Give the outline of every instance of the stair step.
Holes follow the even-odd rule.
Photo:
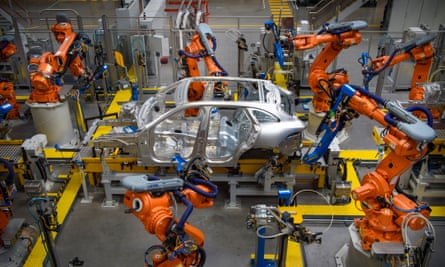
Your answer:
[[[277,13],[286,14],[292,14],[292,12],[291,11],[279,10],[271,10],[271,13],[274,13],[279,14]]]

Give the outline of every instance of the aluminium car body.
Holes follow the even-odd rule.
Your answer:
[[[235,167],[239,159],[246,156],[247,152],[260,151],[261,157],[270,156],[273,150],[285,155],[291,155],[299,149],[302,134],[305,124],[294,115],[291,103],[292,95],[286,91],[266,81],[253,79],[218,77],[202,78],[200,79],[193,78],[175,83],[147,100],[139,109],[136,115],[137,127],[136,131],[118,131],[98,137],[94,141],[95,148],[120,148],[122,156],[133,156],[137,157],[139,165],[148,166],[171,166],[172,159],[175,155],[179,155],[187,160],[199,155],[205,157],[210,166]],[[232,83],[241,84],[247,81],[246,85],[252,86],[248,93],[256,94],[256,99],[250,100],[242,100],[250,96],[244,91],[250,88],[235,88],[243,94],[236,102],[228,97],[214,97],[211,84],[228,80],[227,87]],[[207,89],[202,100],[191,102],[186,100],[184,91],[187,92],[186,82],[206,81]],[[197,111],[196,116],[187,116],[187,109],[193,109]],[[227,93],[234,95],[232,91]],[[251,156],[256,154],[247,153]]]
[[[252,78],[228,77],[203,76],[201,77],[195,77],[185,78],[160,89],[156,95],[144,103],[141,107],[138,116],[138,124],[140,127],[154,118],[148,116],[145,112],[153,107],[158,108],[161,114],[172,105],[181,105],[190,102],[188,97],[189,93],[189,89],[192,83],[200,83],[205,87],[201,101],[223,100],[226,101],[247,101],[273,104],[277,106],[273,109],[281,109],[289,114],[294,114],[294,96],[291,92],[280,87],[274,84],[269,80],[256,79]],[[224,96],[215,97],[215,92],[220,92],[224,92]],[[156,103],[165,103],[153,105],[156,98]]]

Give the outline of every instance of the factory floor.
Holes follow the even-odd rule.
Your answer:
[[[72,206],[68,215],[56,239],[56,252],[62,266],[67,266],[70,261],[76,257],[83,261],[85,267],[110,266],[144,266],[144,252],[149,246],[160,243],[155,237],[146,232],[141,222],[133,215],[125,213],[125,208],[120,197],[115,199],[119,205],[114,208],[105,208],[101,205],[105,197],[102,186],[88,186],[89,193],[92,198],[92,203],[82,203],[84,193],[80,191]],[[257,238],[254,231],[246,229],[246,218],[251,206],[257,204],[277,205],[276,199],[272,197],[243,197],[239,199],[241,204],[240,209],[225,209],[225,203],[228,198],[228,187],[224,184],[219,184],[220,193],[216,199],[214,207],[206,209],[195,209],[191,216],[189,222],[203,231],[206,237],[205,248],[207,259],[205,266],[223,267],[228,266],[250,266],[250,255],[255,252]],[[334,257],[338,250],[349,241],[348,229],[350,220],[336,220],[328,231],[322,235],[322,243],[309,245],[304,247],[304,258],[307,266],[311,267],[328,266],[337,266]],[[342,149],[375,149],[376,145],[371,137],[372,128],[375,124],[365,117],[355,120],[349,131],[350,135],[349,139],[341,145]],[[238,1],[210,1],[209,5],[211,14],[250,15],[253,9],[258,14],[268,14],[267,8],[262,10],[262,2],[258,0],[242,0]],[[15,217],[24,217],[28,222],[34,223],[26,207],[28,198],[24,193],[19,192],[15,198],[13,209]],[[445,240],[438,238],[436,245],[436,252],[432,255],[430,266],[435,267],[444,266],[441,261],[445,248]],[[322,231],[328,224],[324,221],[313,221],[304,223],[313,231]],[[433,221],[438,237],[445,237],[445,224],[440,221]],[[22,139],[27,135],[32,136],[32,130],[26,130],[26,125],[16,128],[16,135]],[[384,96],[393,99],[406,99],[407,92],[391,93]],[[268,241],[268,253],[274,253],[275,241]],[[60,4],[67,1],[56,1],[51,7],[62,8]],[[91,5],[97,3],[108,6],[108,1],[87,2]],[[81,4],[70,1],[77,8],[82,8]],[[316,195],[312,201],[320,203]],[[311,94],[309,90],[304,93]]]

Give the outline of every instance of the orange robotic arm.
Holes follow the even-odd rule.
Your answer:
[[[184,76],[189,77],[193,77],[200,76],[199,68],[198,70],[197,65],[197,60],[203,58],[208,71],[208,75],[213,76],[227,76],[226,71],[221,67],[219,63],[216,59],[214,52],[216,49],[216,38],[208,25],[204,23],[198,24],[197,30],[192,39],[190,45],[183,50],[179,50],[180,60],[185,58],[192,60],[187,60],[185,66],[185,71]]]
[[[12,82],[2,80],[0,83],[0,105],[7,103],[11,104],[13,108],[8,112],[7,117],[9,119],[19,119],[19,111],[21,105],[17,104],[15,91],[14,90],[14,86]],[[6,36],[2,36],[0,39],[0,62],[5,62],[12,56],[16,53],[16,46],[11,42],[13,38]]]
[[[0,38],[0,62],[5,62],[12,56],[16,53],[16,46],[11,42],[12,40],[12,38],[8,38],[7,36],[2,36],[2,38]]]
[[[394,193],[399,177],[412,166],[424,157],[430,150],[430,145],[436,136],[435,131],[430,126],[411,114],[412,111],[422,112],[426,114],[430,123],[432,124],[432,116],[428,110],[420,106],[412,106],[407,111],[395,102],[385,100],[368,92],[363,88],[351,85],[345,84],[336,90],[336,99],[319,128],[325,133],[314,151],[303,156],[303,160],[307,163],[313,163],[325,154],[337,132],[341,130],[347,122],[355,118],[357,114],[362,114],[384,126],[383,139],[390,152],[377,166],[375,170],[365,175],[361,182],[361,186],[352,190],[352,197],[355,201],[359,201],[365,214],[363,218],[355,219],[355,225],[358,229],[361,236],[362,249],[369,250],[374,242],[402,242],[401,226],[404,218],[413,212],[420,212],[425,218],[429,216],[430,210],[427,205],[415,202],[404,195]],[[413,229],[420,229],[425,222],[417,218],[409,221],[409,226]],[[380,106],[384,107],[388,112],[383,111]]]
[[[146,255],[150,254],[149,251],[158,250],[158,252],[153,254],[151,258],[153,265],[158,267],[189,266],[203,266],[205,259],[205,253],[202,247],[204,246],[204,234],[197,228],[186,222],[194,208],[205,208],[213,206],[213,199],[216,197],[217,191],[216,187],[207,180],[199,178],[189,178],[185,181],[179,178],[156,180],[158,179],[147,180],[148,176],[130,176],[123,179],[122,184],[128,189],[124,196],[124,204],[128,207],[130,212],[140,219],[148,232],[157,236],[162,242],[162,246],[153,246],[148,249]],[[180,218],[176,218],[170,207],[176,202],[183,203],[186,207],[186,209]]]
[[[20,114],[19,113],[20,105],[17,103],[16,96],[13,83],[6,81],[0,81],[0,105],[7,103],[11,104],[13,106],[12,110],[8,112],[7,117],[7,119],[18,119]]]
[[[364,90],[359,90],[347,102],[348,107],[361,114],[365,115],[386,127],[383,139],[385,143],[392,151],[377,165],[376,169],[363,177],[360,187],[352,190],[352,198],[360,202],[366,217],[355,220],[355,224],[361,235],[362,248],[369,251],[373,242],[402,242],[401,225],[405,216],[412,212],[419,212],[426,217],[429,217],[430,209],[425,205],[417,203],[402,194],[394,194],[393,192],[398,182],[399,177],[421,159],[429,152],[430,147],[428,146],[435,137],[435,133],[432,128],[393,102],[385,102],[377,97],[373,97]],[[410,221],[409,226],[415,230],[421,229],[425,222],[419,218]],[[378,107],[377,101],[390,111],[386,114]],[[424,108],[419,111],[428,112]]]
[[[182,54],[181,56],[186,58],[187,71],[186,77],[195,77],[200,76],[200,74],[197,63],[197,60],[202,57],[204,60],[209,76],[220,76],[224,71],[212,60],[213,50],[213,44],[210,44],[211,38],[215,38],[210,35],[204,35],[206,36],[204,40],[202,38],[202,36],[198,31],[192,38],[191,44],[183,50],[188,54]],[[206,46],[202,45],[204,41],[207,45]],[[210,48],[211,54],[209,53],[208,49]],[[189,55],[194,55],[192,56],[186,56]]]
[[[124,203],[137,218],[143,223],[146,230],[150,233],[156,235],[159,240],[164,241],[168,238],[169,232],[172,225],[179,222],[174,216],[170,208],[174,202],[174,197],[173,193],[164,193],[158,196],[145,192],[136,192],[129,190],[124,194]],[[200,246],[204,246],[204,234],[197,228],[185,222],[184,227],[184,232],[191,237]],[[197,196],[195,192],[187,191],[189,192],[182,192],[187,196],[185,198],[195,200],[192,205],[195,207],[203,207],[200,203],[202,200],[197,200],[201,196]],[[210,207],[214,204],[211,199],[206,207]],[[205,200],[206,203],[209,200]]]
[[[434,50],[431,43],[435,36],[436,35],[429,35],[424,37],[415,39],[399,46],[390,56],[383,56],[372,60],[371,69],[376,73],[400,63],[411,59],[415,61],[415,65],[411,81],[411,88],[409,96],[409,100],[422,101],[424,98],[424,88],[417,84],[426,82],[432,63],[434,54]]]
[[[351,46],[361,43],[361,35],[358,30],[367,27],[367,23],[363,21],[353,21],[349,22],[328,25],[319,33],[312,35],[298,35],[293,38],[292,42],[296,50],[305,50],[316,47],[321,44],[326,43],[320,54],[316,57],[309,70],[308,83],[314,94],[313,103],[316,112],[325,112],[329,110],[332,96],[332,89],[349,82],[348,74],[343,70],[338,70],[332,73],[327,73],[327,69],[342,50]]]
[[[69,66],[72,74],[77,77],[86,76],[87,72],[84,68],[80,57],[85,48],[85,44],[90,40],[83,39],[83,35],[81,36],[72,31],[72,26],[68,17],[60,13],[57,17],[57,23],[51,26],[51,30],[60,46],[56,53],[47,52],[41,55],[39,60],[34,58],[30,60],[30,68],[30,78],[33,89],[29,97],[28,102],[47,103],[56,102],[60,101],[59,92],[63,83],[63,76]]]
[[[423,147],[419,150],[418,143],[404,136],[400,138],[395,137],[397,130],[391,129],[389,133],[384,137],[386,144],[394,145],[396,150],[391,151],[378,165],[375,170],[365,175],[362,180],[361,186],[352,191],[352,198],[357,201],[360,201],[365,217],[354,220],[355,226],[359,229],[361,236],[361,242],[363,249],[370,250],[373,242],[403,242],[401,227],[404,218],[411,212],[419,212],[428,219],[431,210],[425,205],[419,204],[402,194],[393,194],[394,189],[398,182],[399,176],[410,168],[428,152],[428,147]],[[423,228],[425,221],[418,219],[410,220],[409,227],[414,230],[419,230]]]
[[[41,55],[39,59],[33,58],[30,61],[30,65],[28,68],[30,72],[30,78],[33,89],[28,99],[28,102],[34,102],[43,103],[52,102],[56,102],[60,101],[58,92],[59,92],[62,86],[55,84],[54,79],[54,75],[59,67],[56,60],[54,55],[50,52],[46,52]]]
[[[201,58],[203,58],[207,69],[208,75],[213,76],[227,76],[227,72],[221,67],[215,56],[214,51],[216,48],[216,39],[208,24],[202,23],[197,26],[197,31],[192,38],[191,44],[184,49],[179,51],[179,63],[182,69],[182,75],[185,77],[197,77],[201,75],[199,69],[197,61]],[[188,101],[196,101],[202,98],[204,90],[204,84],[200,82],[192,82],[189,88],[188,97]],[[196,116],[196,110],[187,110],[189,116]]]

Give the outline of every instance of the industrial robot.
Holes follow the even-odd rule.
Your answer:
[[[30,78],[33,89],[27,102],[34,103],[53,103],[61,101],[59,93],[64,83],[63,77],[69,68],[74,77],[88,80],[90,74],[82,62],[83,59],[90,43],[90,39],[87,35],[73,32],[72,25],[69,18],[64,14],[58,14],[56,18],[57,23],[51,26],[51,30],[56,40],[60,45],[56,53],[49,52],[45,52],[39,57],[35,57],[31,58],[29,64]]]
[[[361,34],[359,30],[366,28],[368,24],[364,21],[352,21],[339,23],[325,24],[320,31],[315,34],[309,35],[298,35],[292,38],[289,35],[289,42],[291,42],[295,50],[305,50],[310,49],[322,44],[325,44],[320,52],[313,61],[308,71],[308,82],[309,86],[313,92],[312,102],[308,105],[309,110],[307,127],[304,131],[306,139],[311,141],[316,142],[315,133],[318,126],[320,124],[325,112],[329,110],[331,104],[334,100],[334,88],[337,88],[343,84],[349,83],[349,77],[347,71],[342,68],[329,72],[327,70],[342,50],[361,43]],[[346,128],[336,136],[339,143],[347,139],[348,136]]]
[[[56,23],[51,26],[51,30],[55,38],[60,45],[56,52],[45,52],[41,55],[37,55],[30,58],[28,68],[30,80],[33,89],[26,103],[30,108],[33,119],[34,125],[38,133],[47,135],[48,146],[58,145],[68,147],[76,146],[79,142],[79,129],[72,124],[71,116],[76,116],[75,122],[82,121],[78,96],[79,92],[75,90],[68,92],[61,91],[64,85],[64,76],[69,68],[72,75],[77,78],[81,88],[92,80],[93,76],[84,65],[82,61],[86,56],[90,42],[89,38],[86,34],[73,32],[72,25],[69,18],[65,14],[61,13],[56,15]],[[77,109],[71,111],[68,102],[70,99],[78,102],[71,105]],[[73,96],[69,98],[65,96]]]
[[[263,47],[268,58],[273,58],[274,60],[272,67],[268,67],[268,72],[259,74],[258,77],[266,79],[272,79],[275,84],[283,88],[295,90],[299,97],[299,92],[297,82],[292,78],[293,74],[292,67],[285,62],[292,57],[293,46],[292,42],[288,42],[287,39],[292,39],[295,34],[294,33],[293,29],[286,29],[283,34],[281,26],[277,25],[272,19],[263,23],[267,34],[263,34],[262,41]],[[273,52],[268,49],[269,45],[266,45],[265,39],[270,33],[273,43]],[[254,55],[253,59],[254,61],[250,63],[256,64]]]
[[[207,70],[209,76],[227,76],[228,74],[219,63],[215,55],[215,51],[217,46],[215,36],[208,25],[209,24],[202,23],[197,26],[196,32],[193,36],[190,44],[185,49],[178,52],[179,56],[178,62],[180,67],[180,72],[182,77],[197,77],[201,76],[198,64],[198,60],[202,58],[204,60]],[[201,82],[193,82],[190,86],[188,94],[188,101],[196,101],[201,99],[203,95],[205,85]],[[221,85],[219,90],[214,91],[215,96],[223,96],[224,94],[223,85]],[[188,116],[196,116],[196,110],[190,109]]]
[[[361,33],[358,31],[367,27],[366,21],[352,21],[339,23],[325,24],[321,30],[317,33],[312,35],[298,35],[289,40],[293,45],[295,50],[305,50],[313,48],[321,44],[326,44],[310,66],[308,79],[309,85],[314,94],[312,102],[314,107],[315,112],[325,112],[329,110],[332,99],[332,90],[344,84],[349,82],[348,73],[343,69],[337,69],[330,73],[327,72],[327,69],[343,49],[349,48],[351,46],[360,44],[361,40]]]
[[[209,208],[213,206],[214,200],[218,193],[218,189],[210,180],[209,175],[211,171],[200,157],[196,157],[187,162],[177,155],[175,159],[178,164],[176,169],[179,178],[163,179],[148,175],[128,176],[123,179],[122,184],[127,190],[124,195],[124,204],[129,208],[127,212],[131,213],[141,220],[148,232],[155,235],[163,244],[150,246],[145,253],[145,266],[154,267],[172,267],[177,266],[192,267],[199,267],[204,266],[206,255],[204,249],[204,234],[197,228],[187,222],[194,208]],[[171,207],[181,203],[187,207],[181,217],[177,218]]]
[[[267,21],[264,23],[265,29],[266,31],[270,31],[274,37],[274,41],[273,45],[274,49],[274,55],[278,62],[281,69],[284,69],[284,54],[281,42],[280,41],[280,36],[279,27],[271,20],[272,21]]]
[[[10,81],[4,80],[0,80],[0,106],[3,107],[0,112],[1,117],[0,120],[7,119],[13,120],[19,118],[19,113],[20,105],[17,103],[16,96],[14,89],[14,85]],[[16,53],[16,46],[12,42],[12,38],[9,36],[2,36],[0,39],[0,62],[7,62],[10,57]],[[7,108],[10,104],[12,108]]]
[[[351,236],[355,236],[359,241],[360,247],[355,249],[361,250],[360,255],[369,255],[360,259],[348,259],[350,266],[356,266],[363,263],[377,261],[376,257],[383,256],[401,259],[407,262],[413,261],[412,254],[416,256],[415,261],[425,260],[431,252],[428,248],[431,244],[433,237],[420,248],[408,241],[407,233],[409,229],[416,231],[423,229],[430,224],[428,219],[431,210],[427,204],[419,202],[403,193],[395,190],[400,176],[427,155],[433,148],[432,142],[437,136],[432,126],[433,120],[429,110],[421,106],[412,106],[406,109],[402,108],[397,102],[386,100],[369,92],[362,87],[345,84],[334,91],[335,102],[333,102],[317,130],[317,134],[322,134],[320,142],[315,148],[303,155],[303,161],[308,164],[313,164],[325,154],[335,136],[348,122],[362,114],[379,123],[385,128],[381,133],[385,146],[388,151],[385,157],[377,164],[376,169],[366,174],[361,180],[361,186],[352,190],[352,199],[358,203],[365,216],[354,220]],[[412,112],[422,112],[427,119],[427,123],[413,115]]]
[[[390,55],[381,56],[374,59],[370,58],[366,52],[363,53],[359,61],[362,65],[363,69],[364,83],[365,88],[367,88],[369,83],[375,75],[377,75],[383,71],[407,60],[413,60],[415,64],[411,81],[411,85],[409,96],[409,100],[413,102],[420,102],[425,100],[426,94],[423,84],[427,82],[428,75],[430,71],[434,56],[434,50],[432,46],[432,42],[437,35],[431,34],[426,36],[413,39],[413,40],[403,43],[396,47]],[[433,116],[434,118],[438,118],[441,114],[436,110],[432,110]]]

